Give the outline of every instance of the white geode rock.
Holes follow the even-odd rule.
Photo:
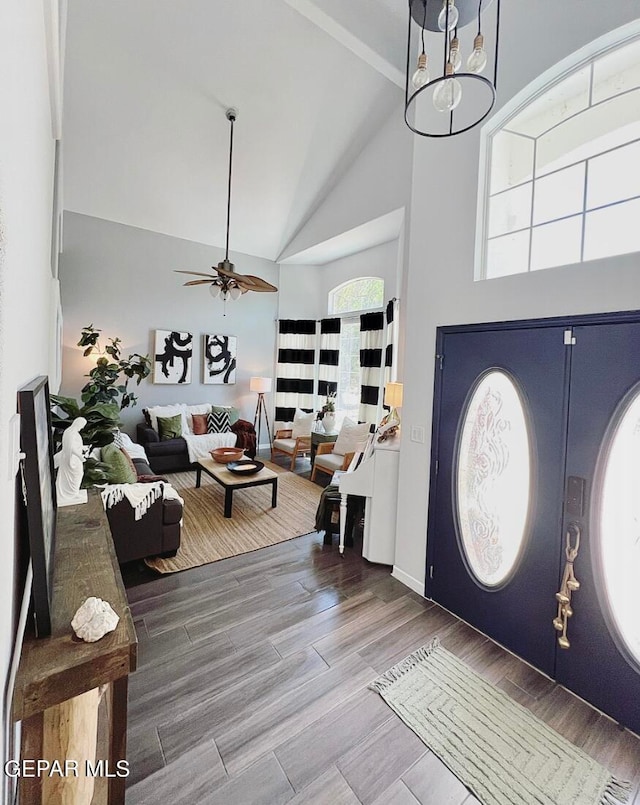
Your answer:
[[[109,632],[115,629],[119,621],[119,617],[108,602],[96,597],[89,597],[77,610],[72,620],[71,625],[76,635],[86,642],[96,642]]]

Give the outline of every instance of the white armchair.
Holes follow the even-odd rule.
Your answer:
[[[370,424],[364,423],[358,424],[346,417],[335,443],[323,443],[318,445],[312,470],[311,481],[315,480],[318,471],[331,475],[337,470],[346,470],[349,466],[354,453],[364,449],[370,428]]]
[[[272,459],[275,453],[281,453],[291,456],[290,471],[295,470],[295,463],[298,455],[302,455],[309,454],[311,449],[311,435],[305,436],[292,437],[292,429],[281,429],[276,431],[271,450]]]
[[[322,472],[331,475],[336,471],[347,469],[355,452],[350,452],[343,455],[334,453],[335,443],[322,443],[318,445],[315,457],[310,480],[315,481],[317,472]]]

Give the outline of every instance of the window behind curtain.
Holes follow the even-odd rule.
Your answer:
[[[361,387],[360,372],[360,324],[359,313],[384,307],[384,280],[376,277],[362,277],[343,283],[330,291],[328,297],[328,313],[342,316],[340,343],[339,376],[336,409],[338,413],[357,421],[360,402]]]

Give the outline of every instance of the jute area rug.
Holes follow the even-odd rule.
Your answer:
[[[603,767],[501,691],[484,680],[464,663],[441,646],[436,638],[428,645],[418,650],[370,684],[400,717],[472,792],[485,805],[614,805],[628,801],[629,785],[617,780]]]
[[[165,475],[185,501],[180,548],[176,556],[169,559],[154,558],[145,560],[150,567],[161,573],[171,573],[199,566],[282,542],[313,531],[316,510],[322,489],[315,484],[270,462],[264,465],[279,474],[277,508],[271,509],[271,485],[233,491],[232,519],[223,517],[224,489],[203,472],[201,488],[195,489],[195,471]]]

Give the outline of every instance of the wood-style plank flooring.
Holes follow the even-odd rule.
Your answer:
[[[336,545],[323,547],[321,536],[315,534],[183,572],[132,585],[136,575],[128,574],[128,592],[139,638],[139,670],[130,677],[128,755],[131,769],[126,805],[146,803],[249,805],[291,803],[405,805],[472,805],[476,800],[367,684],[387,668],[438,634],[445,645],[485,677],[634,786],[630,802],[640,805],[640,741],[433,603],[424,600],[390,577],[389,569],[365,562],[356,548],[340,559]]]

